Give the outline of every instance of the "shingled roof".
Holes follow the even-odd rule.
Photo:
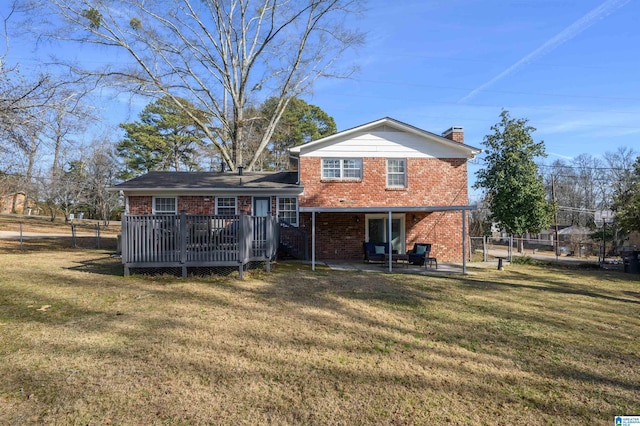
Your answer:
[[[124,182],[113,187],[113,190],[134,191],[155,191],[166,190],[187,192],[191,191],[240,190],[244,191],[251,190],[281,190],[286,189],[302,191],[302,185],[297,184],[297,172],[245,172],[241,175],[237,173],[227,172],[178,172],[154,171]]]

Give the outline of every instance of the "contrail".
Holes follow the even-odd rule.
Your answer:
[[[523,66],[545,55],[564,43],[570,40],[589,27],[597,20],[605,17],[627,4],[631,0],[607,0],[573,23],[555,36],[548,40],[535,50],[524,57],[490,80],[475,89],[457,102],[461,103],[467,101],[483,90],[494,84]]]

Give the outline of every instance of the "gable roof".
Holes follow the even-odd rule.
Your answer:
[[[289,192],[297,193],[302,191],[303,187],[297,183],[297,172],[245,172],[241,175],[233,172],[186,172],[152,171],[114,186],[111,190],[116,191],[120,190],[130,192],[155,192],[164,191],[185,193],[190,192]]]
[[[478,148],[451,140],[444,137],[397,120],[387,117],[381,119],[348,129],[329,136],[294,147],[289,150],[290,154],[298,157],[301,153],[310,152],[318,148],[344,139],[350,136],[354,136],[365,132],[369,132],[381,127],[386,126],[396,130],[412,134],[422,138],[437,142],[448,147],[464,152],[468,158],[473,158],[483,151]]]

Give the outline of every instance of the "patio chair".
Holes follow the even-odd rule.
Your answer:
[[[364,242],[363,245],[364,256],[364,260],[366,263],[377,262],[385,262],[385,254],[388,253],[388,243]]]
[[[413,248],[407,252],[409,263],[420,266],[424,265],[426,269],[427,262],[430,268],[434,262],[437,270],[438,267],[437,262],[437,258],[430,256],[431,249],[432,245],[429,243],[415,243]]]

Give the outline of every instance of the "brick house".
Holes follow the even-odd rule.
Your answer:
[[[26,213],[26,209],[24,204],[26,199],[25,193],[21,192],[17,192],[10,194],[4,195],[0,195],[0,214],[20,213]]]
[[[433,254],[441,261],[461,261],[468,201],[467,161],[482,151],[464,144],[462,127],[453,127],[440,136],[390,118],[384,118],[290,149],[290,172],[287,172],[152,172],[118,185],[114,189],[122,192],[125,200],[125,213],[130,215],[187,213],[201,215],[233,215],[242,213],[252,216],[275,215],[308,234],[308,248],[313,258],[355,260],[363,258],[363,241],[390,243],[401,254],[418,242],[432,243]]]
[[[289,220],[295,220],[297,213],[295,209],[298,195],[303,191],[297,180],[297,174],[292,172],[279,172],[275,173],[263,172],[232,173],[200,172],[169,172],[155,171],[135,178],[115,186],[114,189],[122,192],[124,196],[126,214],[136,215],[149,214],[175,214],[185,210],[188,214],[207,215],[235,215],[241,213],[253,216],[277,215]]]
[[[482,151],[464,144],[464,136],[462,127],[452,127],[440,136],[390,118],[384,118],[290,149],[291,159],[305,189],[299,197],[299,226],[313,234],[315,242],[313,252],[319,259],[362,259],[362,241],[388,242],[390,227],[393,248],[402,254],[417,242],[427,242],[433,245],[433,254],[443,261],[461,261],[463,241],[463,223],[468,207],[468,194],[467,161]]]

